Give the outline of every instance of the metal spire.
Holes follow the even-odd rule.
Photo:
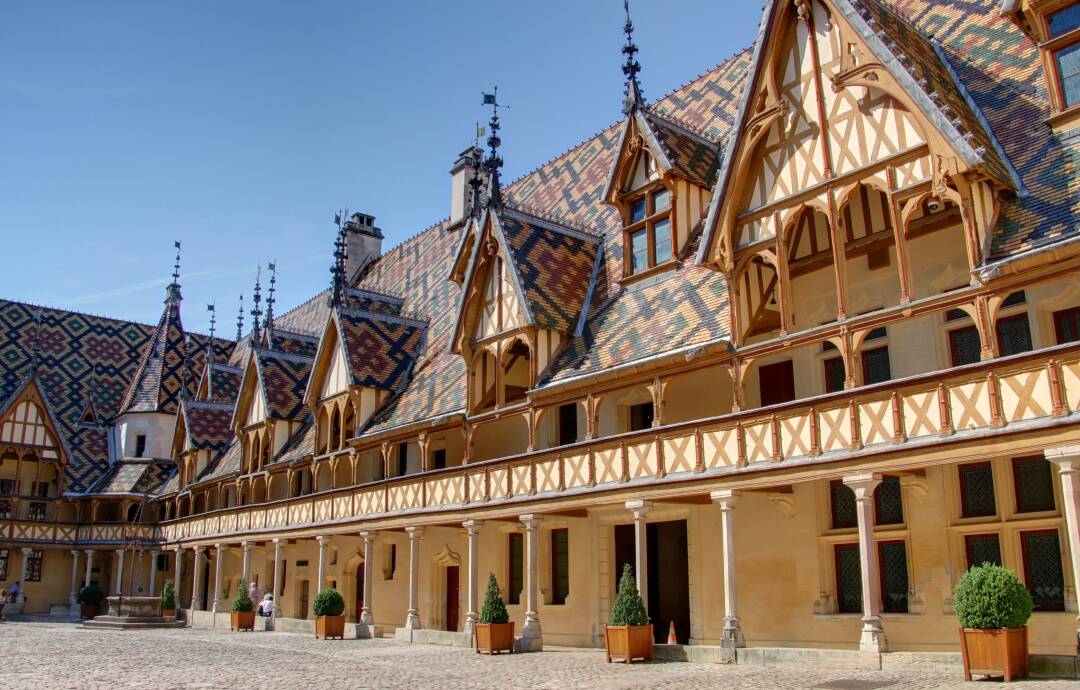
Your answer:
[[[345,272],[347,252],[347,244],[345,222],[348,212],[346,210],[335,215],[335,222],[338,227],[338,233],[335,240],[333,257],[334,261],[330,269],[332,277],[330,300],[331,306],[342,306],[345,299]]]
[[[267,308],[265,322],[265,327],[268,332],[273,328],[273,308],[275,300],[276,282],[276,262],[268,262],[268,269],[271,273],[267,301]]]
[[[484,133],[484,128],[476,122],[476,138],[474,142],[474,146],[470,154],[471,160],[472,176],[468,183],[471,188],[471,198],[470,211],[472,216],[478,217],[481,209],[481,192],[483,185],[483,181],[481,178],[481,170],[483,154],[479,144],[479,139]]]
[[[260,347],[260,319],[262,315],[262,311],[260,307],[261,299],[261,287],[260,283],[261,275],[261,265],[257,267],[257,278],[254,286],[253,299],[253,306],[250,312],[253,320],[253,328],[252,332],[253,346]]]
[[[237,329],[236,342],[239,343],[243,336],[244,309],[243,304],[243,294],[240,294],[239,299],[239,309],[236,323]]]
[[[208,385],[207,399],[212,399],[213,378],[212,371],[215,346],[216,302],[207,305],[207,311],[210,312],[209,337],[210,337],[206,359],[205,373]]]
[[[176,250],[176,256],[174,264],[174,270],[172,274],[172,281],[167,288],[167,299],[181,299],[179,281],[180,269],[181,245],[181,241],[174,241],[174,246]]]
[[[627,58],[621,69],[627,79],[623,109],[624,114],[629,115],[635,111],[644,107],[644,102],[637,76],[641,69],[640,63],[634,58],[639,49],[633,41],[633,23],[630,17],[629,6],[629,0],[624,0],[624,7],[626,15],[624,30],[626,37],[626,42],[621,51]]]
[[[501,140],[498,135],[500,128],[498,113],[499,105],[497,101],[497,85],[491,93],[483,93],[483,105],[491,105],[493,109],[491,118],[489,122],[489,135],[487,141],[489,148],[489,154],[483,165],[489,174],[489,194],[488,205],[495,207],[501,207],[502,203],[499,179],[499,170],[504,162],[498,154],[497,150],[501,144]]]

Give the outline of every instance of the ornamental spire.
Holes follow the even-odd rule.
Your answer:
[[[268,269],[271,275],[267,300],[267,308],[265,322],[265,327],[268,332],[273,329],[273,307],[275,302],[276,282],[276,262],[268,262]]]
[[[260,320],[263,313],[260,306],[261,300],[261,286],[260,282],[261,276],[261,264],[257,268],[257,275],[253,293],[253,306],[250,312],[253,321],[252,328],[252,337],[253,347],[259,347],[261,343],[260,332]]]
[[[637,76],[641,69],[639,62],[634,58],[639,49],[633,41],[633,32],[634,28],[629,11],[629,0],[624,0],[624,6],[626,17],[623,31],[626,35],[626,42],[621,51],[627,57],[622,69],[626,79],[625,98],[623,106],[624,114],[629,115],[645,106]]]
[[[489,135],[487,141],[489,148],[489,155],[482,165],[489,175],[489,192],[488,205],[497,208],[502,206],[501,189],[499,179],[499,169],[503,164],[502,158],[498,155],[497,151],[502,142],[498,134],[501,127],[499,123],[498,110],[500,106],[497,101],[497,85],[491,93],[483,93],[483,105],[492,105],[492,116],[489,122]]]
[[[238,314],[236,322],[237,329],[236,342],[239,343],[243,336],[244,309],[243,304],[243,294],[239,294],[239,305]]]
[[[207,311],[210,312],[209,335],[209,340],[208,349],[205,362],[205,374],[207,378],[207,400],[212,399],[213,375],[212,371],[215,347],[216,306],[216,302],[207,305]]]
[[[332,277],[330,299],[331,306],[337,307],[343,305],[345,296],[345,280],[347,248],[345,221],[348,215],[348,209],[335,215],[335,223],[338,227],[338,232],[334,246],[334,261],[330,269]]]
[[[174,246],[176,250],[176,255],[174,265],[174,270],[172,274],[172,281],[167,287],[167,301],[171,299],[181,300],[179,280],[180,271],[181,241],[174,241]]]

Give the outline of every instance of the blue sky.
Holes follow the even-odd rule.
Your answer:
[[[391,247],[449,214],[449,167],[488,113],[480,104],[481,92],[498,83],[500,100],[510,106],[503,118],[504,180],[513,180],[621,118],[622,3],[618,0],[515,2],[58,2],[25,0],[5,3],[0,12],[0,226],[5,255],[0,276],[0,297],[140,321],[156,321],[173,261],[173,240],[183,242],[184,322],[189,330],[206,331],[205,303],[217,301],[222,334],[232,336],[239,293],[249,302],[256,266],[277,259],[280,311],[292,307],[328,285],[334,228],[331,221],[337,207],[372,213]],[[635,1],[632,6],[646,99],[668,93],[752,42],[761,3],[707,0]]]

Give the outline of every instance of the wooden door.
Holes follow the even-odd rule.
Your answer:
[[[364,605],[364,564],[357,565],[356,579],[355,612],[355,621],[359,622],[362,614],[362,609]]]
[[[795,392],[793,368],[793,362],[790,360],[762,366],[759,371],[759,383],[761,406],[773,405],[791,401],[795,399]]]
[[[300,595],[299,606],[300,610],[298,618],[307,619],[310,613],[309,585],[309,581],[305,579],[300,582]]]
[[[459,566],[446,566],[446,625],[445,629],[448,631],[457,631],[459,623]]]

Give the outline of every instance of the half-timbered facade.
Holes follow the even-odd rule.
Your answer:
[[[1080,560],[1080,255],[1071,50],[1080,10],[1071,3],[981,1],[945,5],[917,0],[778,0],[767,2],[755,43],[674,92],[650,102],[643,97],[629,22],[623,120],[510,184],[500,184],[497,118],[487,152],[470,148],[453,165],[451,216],[383,253],[373,217],[358,213],[340,223],[333,286],[290,312],[260,318],[230,342],[183,333],[176,280],[156,329],[3,301],[0,361],[4,361],[0,441],[0,583],[22,579],[33,611],[65,603],[69,585],[116,575],[101,549],[114,550],[134,523],[161,558],[139,565],[144,589],[174,577],[187,616],[207,625],[243,578],[274,594],[279,625],[301,625],[319,588],[337,586],[361,637],[394,628],[408,640],[440,639],[425,630],[469,633],[477,618],[479,581],[495,573],[527,650],[548,643],[598,645],[622,564],[631,562],[661,642],[672,622],[681,644],[922,652],[957,651],[951,588],[970,565],[993,560],[1015,570],[1033,592],[1032,652],[1075,656]],[[74,574],[84,551],[99,554],[84,576]]]

